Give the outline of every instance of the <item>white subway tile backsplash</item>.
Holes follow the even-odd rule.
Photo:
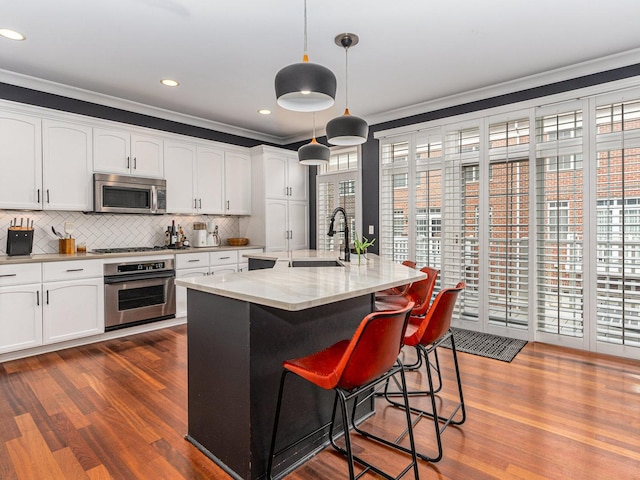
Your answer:
[[[208,215],[152,215],[96,214],[66,211],[26,211],[0,210],[0,254],[6,254],[7,231],[13,219],[28,218],[34,220],[34,242],[32,254],[58,253],[58,239],[53,233],[51,227],[64,234],[64,222],[72,222],[75,228],[74,235],[76,243],[85,243],[88,250],[100,248],[152,246],[164,245],[164,233],[173,220],[182,227],[188,239],[192,237],[192,227],[194,222],[214,221],[218,226],[223,245],[226,238],[239,236],[239,217],[232,217]]]

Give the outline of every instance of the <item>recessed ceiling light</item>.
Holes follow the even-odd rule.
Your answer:
[[[21,41],[26,39],[26,36],[16,31],[9,29],[4,28],[0,28],[0,36],[13,40],[16,40]]]
[[[171,87],[175,87],[179,85],[179,82],[176,81],[171,79],[165,79],[161,80],[161,82],[163,85]]]
[[[271,110],[267,109],[262,109],[258,110],[258,113],[264,115],[268,115],[272,113]]]

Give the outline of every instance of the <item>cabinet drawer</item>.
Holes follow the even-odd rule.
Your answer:
[[[209,267],[209,254],[205,252],[195,253],[176,254],[176,269],[180,269],[202,267]]]
[[[237,264],[238,260],[238,250],[227,250],[229,251],[211,252],[210,255],[210,266],[218,265]]]
[[[0,266],[0,286],[16,285],[20,285],[32,283],[37,283],[41,282],[42,276],[42,268],[40,263],[30,263],[28,264],[18,264],[4,265]]]
[[[79,279],[84,278],[103,277],[103,264],[102,260],[80,260],[76,261],[66,261],[43,263],[43,282],[56,281],[61,281]]]

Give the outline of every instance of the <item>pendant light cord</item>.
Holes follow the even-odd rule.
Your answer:
[[[348,110],[348,98],[349,100],[348,93],[349,78],[348,73],[348,52],[349,48],[345,46],[345,72],[346,70],[345,79],[345,110],[349,111]]]
[[[307,2],[308,1],[304,0],[304,55],[303,57],[304,61],[308,61],[307,46]]]

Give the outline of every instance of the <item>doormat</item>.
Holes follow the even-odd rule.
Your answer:
[[[455,339],[456,349],[459,352],[463,352],[494,359],[507,362],[511,362],[522,348],[527,344],[527,341],[509,338],[496,335],[478,332],[452,327],[453,334]],[[451,349],[450,337],[441,346]]]

